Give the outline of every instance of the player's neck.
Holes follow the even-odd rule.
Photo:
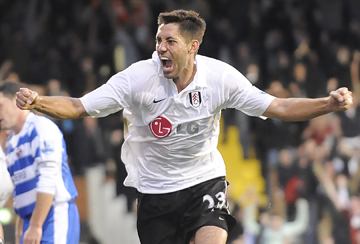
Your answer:
[[[24,110],[20,112],[16,126],[14,126],[13,131],[14,131],[16,135],[17,134],[21,131],[26,121],[27,116],[29,115],[30,111],[26,110]]]
[[[195,64],[194,63],[191,67],[185,70],[184,71],[179,77],[173,79],[173,81],[176,85],[179,93],[187,87],[193,80],[197,70],[197,68]]]

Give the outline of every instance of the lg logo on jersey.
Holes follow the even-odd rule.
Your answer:
[[[150,130],[155,137],[159,139],[166,137],[170,134],[172,130],[172,126],[170,122],[165,118],[161,116],[159,116],[153,121],[149,124],[149,126]]]
[[[170,134],[172,130],[172,126],[169,120],[161,116],[159,116],[153,121],[149,124],[149,126],[150,130],[155,137],[159,139],[166,137]],[[200,127],[198,123],[194,121],[186,124],[179,124],[176,129],[176,133],[179,134],[195,134],[199,133]]]
[[[182,124],[178,125],[176,130],[177,134],[195,134],[199,132],[200,127],[198,123],[194,121],[187,124]]]

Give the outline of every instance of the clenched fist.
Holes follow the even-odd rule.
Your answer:
[[[352,92],[347,89],[348,88],[343,87],[331,92],[330,95],[330,109],[332,109],[334,111],[341,111],[349,109],[353,104],[353,101]]]
[[[16,93],[16,103],[17,107],[23,110],[30,110],[34,108],[35,106],[36,100],[37,100],[39,96],[38,93],[27,88],[20,88],[19,92]]]

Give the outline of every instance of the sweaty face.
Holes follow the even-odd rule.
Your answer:
[[[12,100],[7,97],[5,97],[0,91],[0,126],[1,130],[13,129],[16,124],[16,123],[18,116],[18,110],[15,103],[15,100]]]
[[[190,67],[193,65],[189,61],[190,56],[189,51],[191,44],[187,43],[184,37],[180,34],[179,29],[179,24],[170,23],[168,24],[163,24],[159,26],[158,31],[156,37],[156,49],[161,62],[164,75],[166,78],[171,79],[177,78]]]

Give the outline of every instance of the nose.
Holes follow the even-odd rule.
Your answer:
[[[167,51],[167,47],[166,42],[160,42],[162,43],[158,43],[158,50],[162,52],[166,52]]]

